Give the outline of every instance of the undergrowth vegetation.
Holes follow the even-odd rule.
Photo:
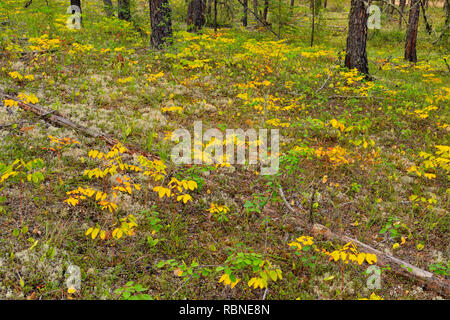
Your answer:
[[[448,46],[433,46],[420,26],[417,65],[403,61],[404,30],[397,31],[397,22],[385,22],[383,30],[369,32],[368,53],[373,81],[342,66],[345,33],[328,24],[326,17],[348,17],[333,2],[321,13],[315,46],[309,46],[307,29],[283,29],[280,40],[262,29],[220,28],[216,33],[207,27],[198,34],[185,32],[186,25],[175,22],[174,46],[161,51],[150,50],[147,1],[136,1],[135,24],[104,16],[101,1],[84,1],[82,30],[67,29],[66,1],[36,1],[26,10],[20,1],[1,2],[0,29],[0,90],[3,96],[0,111],[0,298],[55,299],[411,299],[439,297],[382,267],[380,289],[369,289],[367,268],[377,262],[377,257],[354,244],[328,241],[307,232],[298,220],[312,220],[443,277],[449,276],[449,179],[450,175],[449,112],[450,91],[448,65]],[[280,130],[280,170],[274,176],[262,176],[258,165],[204,164],[176,165],[170,161],[173,131],[183,127],[190,131],[199,119],[205,128],[234,129],[263,128]],[[120,140],[115,146],[66,127],[56,127],[47,121],[49,114],[39,117],[21,109],[18,101],[43,107],[82,125]],[[81,270],[81,287],[66,286],[67,268],[74,264]],[[174,19],[184,11],[184,1],[174,1]],[[442,19],[442,9],[431,8],[431,17],[436,23]],[[298,21],[309,21],[308,15],[298,8]],[[295,215],[284,202],[299,211]],[[344,28],[346,19],[337,21]],[[145,32],[137,31],[136,22]]]

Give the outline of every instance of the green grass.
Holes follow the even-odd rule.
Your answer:
[[[199,189],[190,193],[194,200],[187,204],[161,199],[151,190],[146,194],[148,179],[140,174],[130,174],[133,181],[141,184],[142,190],[118,199],[119,208],[114,217],[91,202],[83,202],[73,208],[65,202],[67,192],[83,185],[102,189],[101,181],[83,176],[84,169],[93,169],[98,163],[88,158],[89,149],[110,150],[104,142],[66,128],[55,127],[29,113],[18,110],[10,114],[5,107],[0,108],[0,125],[16,123],[17,128],[0,128],[0,163],[10,164],[16,159],[30,160],[40,158],[44,160],[44,181],[37,184],[25,182],[21,188],[16,177],[0,185],[0,196],[5,196],[0,224],[0,298],[59,299],[68,297],[65,274],[68,265],[75,264],[81,268],[81,288],[70,297],[77,299],[121,299],[121,294],[114,291],[132,281],[146,289],[144,293],[158,299],[262,299],[265,290],[249,288],[247,282],[256,275],[247,265],[232,270],[241,281],[232,289],[218,282],[224,271],[216,271],[216,267],[232,267],[227,260],[233,253],[256,253],[282,271],[283,278],[269,283],[266,299],[356,299],[370,296],[364,272],[368,266],[347,265],[344,274],[344,292],[340,292],[341,284],[340,265],[312,249],[297,256],[288,244],[298,237],[307,234],[298,219],[308,219],[312,207],[315,221],[396,256],[424,269],[448,262],[449,201],[448,172],[441,168],[428,169],[437,176],[431,180],[407,171],[412,165],[421,165],[420,152],[434,153],[437,145],[449,145],[449,73],[443,58],[449,43],[431,45],[434,38],[427,35],[421,21],[418,42],[418,64],[412,65],[403,60],[404,28],[398,31],[398,21],[384,19],[382,31],[369,31],[368,54],[373,81],[355,80],[342,65],[342,52],[345,48],[346,31],[332,31],[333,26],[345,27],[347,10],[331,10],[336,4],[331,2],[322,17],[344,18],[330,21],[322,19],[314,48],[309,47],[309,19],[304,8],[298,8],[299,18],[295,29],[284,28],[281,42],[268,32],[238,28],[220,29],[218,37],[208,28],[198,35],[187,34],[181,17],[185,9],[182,1],[174,1],[175,45],[161,52],[149,50],[149,38],[140,34],[131,24],[114,19],[105,19],[99,2],[86,2],[83,30],[70,32],[65,26],[65,2],[51,1],[49,7],[33,4],[28,10],[11,1],[2,4],[1,20],[9,23],[1,26],[0,51],[0,89],[13,95],[23,92],[36,94],[40,106],[56,110],[79,124],[101,131],[162,159],[168,167],[168,176],[197,181]],[[182,127],[192,131],[194,121],[201,120],[204,128],[274,128],[273,119],[290,125],[281,129],[281,169],[274,177],[259,176],[257,166],[212,167],[204,165],[176,166],[169,161],[172,143],[167,133]],[[386,299],[436,299],[435,293],[418,289],[416,284],[383,270],[382,288],[374,292]],[[85,237],[86,230],[96,224],[110,226],[129,214],[136,216],[138,225],[133,236],[101,241]],[[49,147],[48,135],[72,138],[80,142],[61,153],[61,165]],[[19,51],[30,51],[30,38],[44,38],[60,40],[53,51],[23,55]],[[148,13],[144,1],[137,1],[132,14],[142,29],[149,30]],[[229,206],[228,221],[221,221],[207,212],[212,202]],[[439,28],[443,21],[441,8],[431,8],[429,14],[434,27]],[[317,238],[314,244],[331,252],[343,246]],[[282,187],[288,202],[302,214],[297,217],[285,207],[277,186]],[[8,74],[13,71],[34,75],[34,80],[17,81]],[[416,111],[431,105],[438,107],[421,119]],[[436,200],[431,203],[411,203],[411,195]],[[161,107],[182,106],[183,112],[162,112]],[[174,266],[158,268],[158,262],[174,259]],[[397,233],[381,232],[390,222]],[[252,98],[262,98],[260,111],[256,109]],[[138,164],[132,155],[124,155],[125,162]],[[145,80],[161,71],[165,74],[154,81]],[[19,224],[19,206],[21,197],[23,222]],[[397,250],[392,247],[404,237],[405,241]],[[346,128],[333,127],[333,118]],[[36,246],[23,258],[24,252],[36,242]],[[237,96],[247,92],[248,102]],[[15,235],[25,225],[29,231]],[[134,78],[123,84],[118,79]],[[253,84],[266,80],[271,84]],[[310,199],[315,188],[314,204]],[[195,261],[199,265],[188,271]]]

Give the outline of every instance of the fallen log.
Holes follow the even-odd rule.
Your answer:
[[[435,274],[417,267],[407,262],[388,254],[382,252],[362,242],[344,235],[339,234],[332,231],[328,228],[320,224],[311,224],[302,219],[298,222],[313,235],[317,237],[321,236],[328,240],[338,240],[346,243],[351,242],[368,252],[377,255],[377,265],[383,267],[390,266],[390,271],[406,278],[414,280],[426,289],[433,291],[447,298],[450,297],[450,281],[444,278],[436,276]],[[280,186],[279,192],[282,199],[287,208],[298,216],[299,212],[293,208],[285,198],[282,188]]]
[[[110,146],[116,145],[120,141],[115,138],[101,132],[96,131],[76,123],[64,116],[56,110],[48,110],[38,106],[26,103],[16,98],[9,95],[3,94],[5,98],[13,100],[17,102],[19,107],[24,110],[31,112],[35,114],[54,125],[62,127],[67,127],[79,132],[83,133],[85,135],[105,141]],[[128,150],[128,154],[140,154],[146,157],[154,159],[158,159],[158,157],[148,153],[135,146],[122,143]]]
[[[438,277],[432,273],[417,267],[395,257],[380,251],[368,245],[357,240],[344,235],[337,234],[321,224],[314,224],[310,230],[314,236],[322,236],[329,241],[333,239],[345,242],[345,243],[352,242],[367,252],[375,254],[377,257],[377,264],[383,267],[389,266],[391,271],[404,277],[411,278],[427,289],[446,297],[450,297],[450,281],[446,279]]]

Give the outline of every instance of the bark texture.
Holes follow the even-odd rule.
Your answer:
[[[418,27],[419,23],[420,11],[420,0],[411,0],[411,9],[409,15],[408,27],[406,35],[405,48],[405,52],[404,59],[412,62],[417,62],[416,46]]]
[[[166,45],[173,43],[172,42],[172,32],[171,9],[168,0],[149,0],[150,15],[151,23],[151,44],[153,48],[160,49]]]
[[[205,10],[206,4],[204,0],[191,0],[189,3],[188,8],[187,21],[188,27],[188,31],[192,32],[196,32],[200,30],[202,28],[206,21],[205,16]]]
[[[349,28],[347,40],[347,45],[345,61],[345,66],[351,69],[356,68],[358,71],[367,75],[369,74],[367,53],[366,49],[368,28],[367,24],[368,18],[367,8],[364,0],[351,0],[351,8],[349,18]]]

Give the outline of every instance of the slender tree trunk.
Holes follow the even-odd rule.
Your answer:
[[[214,0],[214,29],[216,33],[217,31],[217,0]]]
[[[417,35],[419,22],[420,10],[420,0],[411,0],[411,9],[409,15],[408,27],[406,37],[405,49],[405,53],[404,58],[411,62],[417,62],[416,47]]]
[[[107,16],[109,17],[113,16],[113,7],[112,0],[103,0],[104,5],[104,9]]]
[[[369,74],[368,65],[367,53],[366,49],[368,28],[367,23],[368,19],[368,15],[364,0],[351,0],[351,8],[349,16],[349,28],[347,40],[347,45],[345,61],[345,66],[350,69],[356,68],[358,71],[367,75]]]
[[[118,0],[118,18],[122,20],[130,21],[131,20],[130,1],[131,0]]]
[[[264,1],[264,5],[263,18],[266,23],[267,21],[269,6],[269,0],[266,0]]]
[[[260,20],[258,12],[258,0],[253,0],[253,9],[256,21],[257,26],[258,24],[259,26],[260,22],[259,20]]]
[[[242,23],[243,21],[243,26],[246,27],[247,27],[248,23],[248,0],[243,0],[244,14],[243,19]]]
[[[172,43],[172,30],[171,13],[171,9],[169,4],[169,0],[149,0],[150,15],[151,21],[151,46],[157,49],[161,49],[164,45]]]
[[[446,20],[445,24],[448,28],[448,26],[450,22],[450,0],[446,0],[444,7],[445,7],[446,15]]]
[[[202,0],[191,0],[188,6],[187,22],[188,26],[188,31],[191,32],[196,32],[200,30],[206,22],[204,12],[205,14],[205,2]]]
[[[421,6],[424,21],[426,28],[427,32],[431,37],[432,31],[432,27],[428,21],[427,14],[426,16],[426,11],[428,8],[429,7],[425,6],[423,1],[422,0],[420,4]]]
[[[312,12],[312,20],[311,37],[311,41],[310,46],[312,47],[314,43],[315,24],[315,10],[316,6],[315,1],[317,0],[311,0],[311,5],[310,5]]]
[[[400,0],[400,12],[401,12],[399,20],[399,27],[401,30],[402,24],[404,13],[405,6],[406,4],[406,0]]]

